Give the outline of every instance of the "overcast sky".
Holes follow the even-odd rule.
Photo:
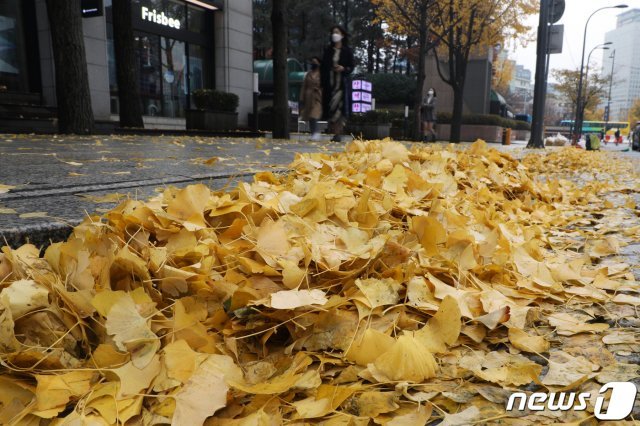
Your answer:
[[[557,23],[565,25],[563,53],[552,55],[550,65],[552,70],[565,68],[578,69],[580,65],[584,28],[589,15],[599,8],[621,4],[628,4],[630,9],[612,9],[599,11],[590,21],[587,35],[586,56],[593,47],[604,42],[605,33],[616,27],[616,15],[634,8],[640,8],[640,0],[566,0],[566,8],[563,18]],[[536,43],[532,42],[525,48],[518,46],[510,48],[512,58],[532,71],[535,77],[536,53]],[[538,15],[530,18],[527,23],[537,29]],[[602,52],[594,52],[593,56],[600,65],[602,60]]]

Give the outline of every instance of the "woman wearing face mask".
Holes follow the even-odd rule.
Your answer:
[[[435,89],[431,88],[427,91],[427,95],[423,99],[421,109],[421,115],[423,123],[423,142],[436,141],[436,134],[434,128],[436,120],[436,101],[437,97]]]
[[[345,29],[337,25],[331,28],[331,43],[326,49],[324,53],[321,68],[321,81],[323,92],[323,112],[330,126],[329,130],[335,134],[332,140],[340,142],[346,120],[348,116],[350,105],[350,86],[348,82],[348,77],[354,69],[354,58],[352,50],[348,45],[348,35]]]
[[[305,76],[300,97],[300,102],[302,105],[301,116],[303,121],[309,122],[313,142],[320,140],[320,135],[317,129],[317,122],[322,116],[322,89],[320,79],[320,65],[321,61],[317,56],[310,59],[310,69]]]

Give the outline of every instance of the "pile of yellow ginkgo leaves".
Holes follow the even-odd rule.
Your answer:
[[[257,173],[253,181],[226,192],[214,192],[202,184],[168,190],[148,202],[128,200],[102,216],[88,217],[65,242],[51,244],[42,255],[36,246],[4,247],[0,256],[0,425],[54,425],[275,425],[283,423],[341,425],[420,425],[439,420],[441,425],[593,423],[593,401],[602,383],[637,379],[639,293],[631,265],[615,255],[636,244],[639,226],[632,166],[607,154],[568,150],[532,154],[519,161],[478,141],[466,150],[443,147],[411,147],[390,141],[353,142],[340,154],[298,155],[287,174]],[[557,392],[567,390],[592,393],[586,411],[505,411],[512,392]],[[557,178],[573,171],[592,176],[573,179]]]

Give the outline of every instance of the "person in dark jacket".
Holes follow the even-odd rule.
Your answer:
[[[638,121],[634,129],[631,133],[631,149],[634,150],[640,151],[640,121]]]
[[[325,50],[322,61],[321,70],[321,81],[323,93],[323,114],[329,125],[329,131],[335,134],[333,141],[340,141],[350,109],[350,91],[349,76],[354,68],[354,57],[352,49],[348,46],[348,34],[343,27],[336,25],[331,28],[331,43]]]

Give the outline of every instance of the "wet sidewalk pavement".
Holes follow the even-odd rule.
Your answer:
[[[198,181],[217,189],[251,178],[257,171],[283,171],[299,152],[333,152],[343,150],[345,143],[313,142],[304,140],[276,141],[268,139],[233,139],[198,137],[152,136],[58,136],[0,135],[0,245],[8,244],[15,247],[29,241],[37,245],[66,238],[72,227],[89,214],[103,212],[115,206],[119,200],[126,197],[147,199],[168,186],[182,187]]]
[[[333,143],[329,141],[311,142],[305,137],[288,141],[265,139],[234,139],[181,136],[55,136],[0,135],[0,246],[6,243],[15,247],[28,241],[40,245],[66,238],[73,227],[89,214],[102,213],[114,207],[124,198],[148,199],[168,186],[182,187],[200,181],[215,189],[237,184],[239,180],[249,180],[258,171],[284,171],[297,153],[322,152],[338,152],[344,150],[345,143]],[[519,157],[528,153],[525,141],[515,141],[507,147],[495,143],[490,145]],[[623,151],[628,145],[616,146],[610,145],[602,148],[608,151]],[[640,158],[640,153],[630,152],[622,155]],[[470,144],[460,144],[461,148]]]

